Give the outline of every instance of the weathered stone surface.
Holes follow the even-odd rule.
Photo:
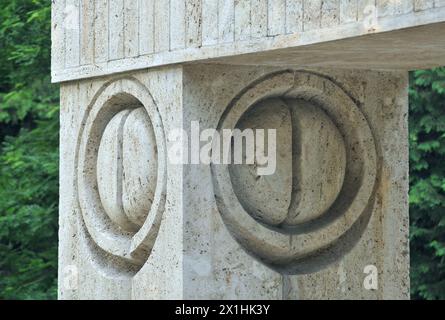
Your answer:
[[[64,299],[409,299],[407,70],[445,64],[445,2],[425,0],[390,1],[220,0],[125,1],[57,0],[53,2],[53,81],[61,83],[59,298]],[[168,157],[172,149],[178,152],[178,128],[190,134],[195,120],[202,129],[215,129],[217,134],[229,129],[276,129],[276,171],[270,175],[257,174],[265,163],[229,164],[178,164]],[[267,136],[266,144],[255,149],[264,153],[274,141]],[[190,140],[179,142],[189,158]],[[208,151],[213,155],[219,152],[214,143]],[[241,160],[247,159],[248,153],[241,153]]]
[[[247,164],[243,165],[235,164],[230,166],[230,175],[234,190],[239,200],[249,213],[256,218],[265,223],[273,225],[277,225],[283,222],[287,216],[289,205],[290,207],[292,192],[292,175],[288,174],[292,171],[292,127],[290,110],[282,100],[278,99],[272,99],[268,101],[261,102],[245,115],[241,118],[236,127],[241,130],[248,129],[277,129],[277,163],[277,170],[275,174],[266,176],[260,176],[257,172],[257,163],[250,165]],[[241,163],[246,163],[245,155]]]
[[[441,0],[383,0],[379,1],[349,0],[345,1],[297,0],[235,0],[182,0],[162,1],[148,0],[116,1],[68,0],[54,0],[53,5],[53,55],[52,68],[54,82],[65,81],[186,62],[196,62],[257,65],[262,64],[287,66],[292,65],[310,67],[343,67],[369,69],[405,69],[424,68],[445,64],[444,43],[445,3]],[[370,36],[369,40],[364,40],[363,36]]]
[[[372,299],[409,297],[408,219],[407,200],[407,77],[406,73],[323,70],[294,71],[289,69],[196,65],[135,73],[129,78],[104,78],[62,85],[61,171],[60,298],[207,299]],[[166,160],[167,149],[175,143],[168,138],[173,129],[182,128],[188,132],[192,120],[199,120],[202,128],[277,128],[278,145],[277,172],[257,181],[250,166],[208,165],[175,165]],[[103,196],[90,197],[96,180],[108,179],[105,172],[95,175],[93,159],[96,152],[100,155],[103,142],[111,144],[107,152],[111,152],[115,135],[106,138],[118,121],[122,129],[122,150],[125,150],[125,124],[129,136],[144,144],[129,151],[135,160],[133,175],[157,179],[153,201],[141,228],[122,233],[100,208],[104,201]],[[366,290],[364,268],[370,264],[378,269],[378,290]],[[153,140],[158,149],[156,174],[148,164],[145,170],[138,166],[154,157]],[[64,286],[71,267],[78,271],[78,280],[73,288]],[[151,197],[145,190],[146,196],[139,198],[144,206]],[[123,213],[139,212],[137,204]],[[118,119],[126,115],[124,126]],[[160,190],[165,190],[165,203],[162,198]],[[95,131],[101,135],[90,140]],[[109,177],[117,171],[109,170]],[[103,159],[114,160],[115,156]]]
[[[142,106],[141,108],[124,110],[114,116],[105,129],[99,147],[97,165],[99,194],[105,210],[113,221],[125,230],[134,231],[141,227],[149,212],[154,198],[157,175],[157,155],[155,138],[150,120]]]
[[[406,94],[407,76],[403,73],[320,70],[296,72],[263,68],[234,68],[227,66],[191,66],[184,69],[184,123],[200,119],[203,127],[225,127],[236,126],[244,110],[254,113],[256,102],[279,96],[285,101],[305,100],[315,110],[322,109],[336,129],[326,126],[325,130],[340,131],[343,137],[330,134],[333,141],[343,140],[347,159],[342,190],[328,212],[309,223],[295,221],[296,227],[280,226],[271,228],[260,223],[244,208],[239,191],[232,193],[230,188],[235,179],[228,179],[223,167],[190,166],[186,169],[183,195],[185,224],[188,237],[185,241],[184,294],[190,298],[222,298],[325,299],[346,298],[350,299],[409,298],[409,267],[407,230],[408,224],[407,201],[407,98]],[[376,291],[364,289],[364,267],[375,264],[379,273],[379,287]],[[275,179],[275,192],[283,191],[282,201],[288,197],[288,190],[283,179]],[[388,128],[393,125],[398,128],[395,137]],[[376,97],[377,92],[392,97],[387,99]],[[388,224],[402,226],[389,232]],[[391,197],[386,193],[388,184],[392,184]],[[322,142],[312,135],[313,145]],[[262,120],[267,122],[274,121],[270,116]],[[213,184],[212,190],[206,184]],[[341,165],[336,172],[342,171]],[[357,174],[363,178],[356,179]]]

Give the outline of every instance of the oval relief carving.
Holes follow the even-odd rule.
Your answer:
[[[97,166],[98,185],[101,201],[110,219],[125,230],[134,232],[141,228],[150,210],[154,198],[157,175],[157,155],[156,140],[151,122],[144,108],[129,110],[124,110],[115,115],[106,127],[99,146]]]
[[[120,79],[106,85],[95,97],[89,109],[81,137],[78,153],[78,173],[77,178],[79,203],[86,231],[95,247],[103,253],[113,258],[116,263],[114,267],[124,267],[126,271],[140,269],[149,256],[156,239],[165,205],[166,171],[166,158],[165,141],[162,120],[153,99],[145,86],[134,79]]]
[[[370,217],[374,200],[374,189],[377,172],[376,152],[373,136],[365,117],[355,103],[343,90],[330,80],[314,73],[286,71],[267,76],[244,90],[229,106],[219,124],[217,129],[276,129],[277,145],[276,172],[269,176],[257,176],[256,165],[211,165],[217,203],[223,220],[231,233],[246,251],[279,272],[286,274],[312,273],[344,255],[359,239]]]
[[[341,190],[345,174],[346,158],[346,152],[344,142],[340,132],[332,121],[323,110],[313,104],[301,99],[287,99],[271,98],[260,102],[245,113],[241,118],[236,127],[241,130],[248,129],[277,129],[277,170],[275,174],[267,176],[258,176],[255,165],[230,165],[230,170],[233,187],[243,207],[247,209],[250,215],[264,223],[276,226],[281,225],[292,226],[313,220],[323,215],[333,203]]]

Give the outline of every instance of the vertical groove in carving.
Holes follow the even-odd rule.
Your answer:
[[[303,29],[303,4],[304,0],[287,0],[286,3],[286,33],[291,34],[289,33],[301,32]]]
[[[219,39],[219,43],[230,43],[234,41],[234,0],[214,0],[218,2],[218,7],[219,17],[218,21]]]
[[[214,45],[218,43],[218,1],[214,0],[202,0],[202,45],[205,46]]]
[[[170,20],[169,14],[170,10],[170,0],[163,0],[161,1],[154,1],[154,52],[160,52],[169,51],[170,39],[170,32],[169,28]]]
[[[124,13],[123,15],[124,7],[124,0],[109,1],[109,60],[116,60],[124,58]]]
[[[320,28],[321,20],[321,14],[322,0],[305,0],[304,3],[304,8],[303,27],[304,31],[309,31],[313,30],[318,29]]]
[[[117,161],[115,177],[114,177],[116,185],[117,190],[116,191],[116,203],[119,209],[120,214],[126,216],[123,205],[123,183],[122,185],[123,179],[123,135],[124,127],[126,120],[130,114],[130,111],[126,110],[121,112],[121,118],[117,130],[117,150],[116,159]],[[118,225],[123,226],[127,225],[132,228],[131,224],[125,219],[125,223],[118,223]],[[113,131],[112,134],[116,134]],[[110,174],[113,176],[113,173]],[[119,113],[117,116],[119,117]]]
[[[267,36],[268,20],[267,16],[268,14],[268,0],[251,0],[251,38],[261,38]]]
[[[272,0],[274,1],[268,0],[268,35],[271,36],[280,35],[285,33],[286,5],[286,0]]]
[[[112,221],[127,231],[135,231],[139,228],[131,222],[127,217],[124,211],[122,197],[122,183],[123,171],[122,152],[123,130],[125,122],[131,110],[124,110],[114,116],[105,129],[101,139],[98,152],[97,167],[97,175],[99,194],[105,211]]]
[[[52,25],[51,39],[52,45],[52,68],[55,70],[59,70],[64,69],[65,65],[65,20],[65,16],[65,0],[53,0],[52,5],[51,17]]]
[[[95,50],[94,54],[95,60],[94,58],[95,63],[107,62],[108,58],[108,28],[109,30],[108,21],[108,16],[109,10],[108,5],[109,1],[105,0],[95,0],[95,7],[94,36],[94,42]]]
[[[286,100],[287,105],[289,106],[292,120],[292,132],[293,184],[292,198],[287,218],[284,222],[289,225],[293,225],[313,220],[324,214],[334,202],[342,189],[346,168],[346,148],[342,137],[336,126],[322,109],[304,100]]]
[[[80,62],[80,48],[79,50],[80,42],[80,11],[79,0],[66,0],[65,15],[64,23],[65,27],[65,63],[67,68],[79,66]]]
[[[125,57],[134,57],[139,55],[139,43],[138,38],[139,36],[138,1],[132,0],[124,0],[124,45]]]
[[[200,47],[202,44],[202,4],[201,0],[186,0],[186,11],[187,15],[186,24],[186,47]]]
[[[81,21],[80,26],[81,26],[80,39],[80,65],[89,65],[93,63],[94,59],[94,0],[81,0],[81,12],[80,17]]]
[[[153,203],[155,192],[157,176],[157,149],[155,140],[155,136],[152,124],[145,109],[141,107],[132,111],[126,119],[123,129],[122,148],[122,163],[123,171],[121,176],[123,177],[122,184],[123,189],[122,194],[122,200],[124,212],[130,221],[138,226],[142,226]]]
[[[186,14],[186,0],[171,0],[170,11],[170,48],[173,52],[173,50],[182,49],[185,47],[186,40],[186,17],[189,17]]]
[[[301,202],[302,192],[301,188],[302,186],[299,180],[302,174],[301,170],[302,166],[296,161],[292,163],[292,187],[290,204],[288,209],[288,213],[284,221],[288,223],[295,219],[299,214],[298,207]],[[302,149],[301,138],[301,127],[295,124],[299,122],[299,117],[298,110],[290,105],[289,110],[291,116],[292,130],[292,139],[291,143],[292,149],[292,159],[300,159],[303,153]]]
[[[154,49],[154,17],[155,13],[154,8],[154,0],[139,0],[140,16],[139,21],[139,46],[140,54],[144,55],[153,53]]]
[[[251,29],[251,4],[250,0],[239,0],[235,2],[235,40],[239,40],[241,41],[250,39]]]
[[[292,147],[288,140],[292,133],[292,124],[289,108],[284,101],[278,98],[271,98],[257,104],[249,111],[244,114],[237,124],[237,128],[242,131],[246,129],[251,129],[255,130],[260,129],[265,130],[265,140],[259,142],[260,145],[265,144],[265,151],[267,149],[269,141],[267,141],[268,130],[272,129],[276,130],[277,149],[276,156],[276,171],[273,175],[265,176],[261,176],[257,175],[257,164],[246,164],[246,151],[243,150],[242,165],[236,164],[229,167],[233,186],[237,195],[239,201],[252,217],[267,224],[276,226],[280,224],[287,218],[292,196],[292,175],[288,174],[292,171]]]

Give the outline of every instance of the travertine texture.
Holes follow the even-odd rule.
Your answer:
[[[61,112],[60,219],[59,272],[60,299],[125,299],[138,296],[138,292],[132,293],[132,283],[140,281],[134,276],[148,275],[157,281],[144,281],[144,289],[153,286],[151,297],[179,297],[178,293],[170,291],[181,283],[182,275],[179,266],[182,260],[182,219],[180,211],[182,187],[181,166],[170,166],[166,159],[167,142],[164,133],[180,125],[181,89],[182,69],[166,69],[161,72],[152,71],[148,74],[133,76],[103,79],[63,85],[61,89]],[[147,261],[148,257],[153,258],[154,264]],[[125,121],[119,121],[119,126],[114,124],[126,116]]]
[[[264,102],[264,98],[303,99],[318,112],[324,112],[333,124],[325,121],[324,131],[340,131],[343,135],[331,137],[340,145],[343,139],[347,159],[345,176],[340,193],[336,192],[336,182],[330,185],[337,196],[336,202],[330,207],[328,198],[320,202],[330,208],[317,219],[317,210],[309,222],[292,221],[293,227],[282,225],[271,227],[268,220],[259,224],[261,217],[251,215],[251,206],[242,206],[247,195],[232,191],[231,182],[236,183],[224,166],[189,166],[184,175],[185,262],[184,267],[184,293],[186,298],[201,298],[350,299],[409,298],[408,256],[407,167],[407,74],[399,73],[317,70],[297,72],[263,68],[234,68],[226,66],[195,66],[184,68],[184,123],[200,119],[202,127],[227,128],[237,124],[245,109],[255,113],[257,100]],[[334,167],[341,176],[343,163],[335,161],[314,161],[299,164],[304,167],[287,174],[299,182],[301,172],[308,175],[315,170],[319,173],[314,180],[303,179],[308,185],[300,190],[292,190],[296,195],[311,191],[311,186],[319,186],[320,177],[327,177]],[[375,291],[364,289],[364,268],[368,265],[375,265],[379,271],[379,288]],[[270,187],[283,193],[282,201],[287,198],[288,182],[278,177]],[[313,148],[292,156],[304,158],[322,142],[312,135]],[[244,193],[261,192],[263,179]],[[310,130],[317,130],[322,117],[317,116]],[[276,201],[273,193],[262,193],[271,202]],[[266,129],[274,119],[263,117],[263,122]],[[301,127],[298,122],[293,122],[293,129],[305,130],[309,127]],[[278,148],[289,143],[289,138],[280,141]],[[291,213],[299,206],[297,202],[289,207]],[[296,109],[295,118],[306,113]],[[292,150],[302,142],[295,139]],[[341,149],[337,157],[341,158]]]
[[[195,65],[147,71],[122,76],[62,84],[61,147],[60,298],[179,299],[375,299],[389,298],[402,299],[409,297],[409,282],[407,186],[408,155],[407,138],[407,73],[325,70],[295,70],[272,68]],[[175,165],[166,160],[166,150],[175,143],[168,137],[176,127],[190,131],[191,121],[200,121],[201,128],[278,128],[278,149],[277,173],[254,180],[249,175],[254,173],[248,165]],[[131,135],[137,130],[138,141],[145,141],[147,154],[133,154],[133,166],[156,157],[158,171],[154,176],[155,195],[144,221],[122,235],[120,221],[111,221],[101,208],[106,200],[100,195],[86,197],[85,192],[96,193],[94,186],[100,182],[101,150],[113,154],[110,158],[115,160],[114,150],[127,149],[125,137]],[[378,290],[366,290],[364,267],[374,265],[378,271]],[[77,270],[78,278],[73,287],[65,285],[71,269]],[[135,168],[133,176],[152,177],[149,164],[146,171]],[[119,169],[110,164],[107,180],[119,177]],[[139,122],[126,131],[124,126],[137,118]],[[157,157],[149,150],[155,143],[158,151]],[[113,147],[115,139],[119,139],[120,131],[122,144]],[[142,113],[132,121],[131,114]],[[138,212],[137,206],[128,211]],[[126,122],[117,120],[126,116]],[[125,171],[125,153],[122,164]]]
[[[149,212],[154,199],[157,174],[157,153],[154,133],[150,120],[142,107],[138,108],[123,110],[112,119],[105,129],[100,143],[97,162],[98,179],[98,185],[101,201],[107,213],[113,221],[125,229],[133,231],[141,227]]]
[[[231,58],[243,54],[248,54],[247,63],[278,63],[272,50],[282,50],[280,60],[284,66],[295,62],[296,56],[305,57],[297,60],[299,65],[338,67],[353,61],[355,68],[400,69],[426,67],[445,62],[443,58],[444,26],[429,26],[428,31],[422,30],[421,42],[406,29],[445,21],[445,2],[440,0],[238,0],[53,0],[53,49],[52,60],[53,80],[58,82],[175,63],[189,62],[227,58],[224,63],[230,63]],[[364,48],[360,36],[375,34],[374,43]],[[327,41],[334,41],[329,50],[319,45]],[[309,48],[312,52],[310,61],[305,61]],[[392,36],[386,32],[402,30],[399,34]],[[269,52],[267,60],[257,53]],[[350,49],[345,51],[344,39]]]
[[[71,299],[409,299],[408,192],[408,69],[445,65],[445,0],[52,0],[52,72],[54,82],[61,82],[59,298]],[[193,123],[221,134],[227,130],[276,129],[276,169],[272,175],[259,175],[265,164],[257,160],[247,163],[248,153],[228,153],[228,157],[245,161],[241,164],[177,163],[178,159],[192,160]],[[212,157],[220,154],[216,144],[201,142]],[[263,146],[255,145],[255,152],[268,152],[273,139],[268,136]],[[178,142],[178,129],[188,134]]]

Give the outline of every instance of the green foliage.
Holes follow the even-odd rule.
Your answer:
[[[0,123],[7,124],[18,124],[27,118],[43,118],[48,117],[48,105],[54,104],[57,99],[57,94],[50,82],[50,50],[51,46],[50,33],[50,20],[51,16],[50,5],[50,0],[10,0],[0,2]]]
[[[0,289],[0,297],[17,299],[36,298],[55,298],[57,259],[57,232],[58,156],[58,121],[51,120],[37,123],[37,127],[31,131],[22,130],[18,137],[8,137],[4,143],[0,161]]]
[[[50,0],[1,0],[0,5],[0,299],[52,299],[56,297],[57,255],[58,156],[58,89],[50,84]],[[411,73],[410,104],[410,151],[411,169],[410,186],[411,244],[411,274],[413,299],[445,299],[445,160],[445,67],[432,70]]]
[[[410,241],[411,247],[411,267],[412,297],[419,299],[445,299],[445,160],[445,68],[436,68],[438,69],[417,71],[411,74],[410,102],[410,159],[411,163],[410,176],[410,207],[411,229]]]
[[[0,299],[51,299],[56,297],[57,256],[58,166],[58,87],[50,85],[50,0],[9,0],[0,2]]]

